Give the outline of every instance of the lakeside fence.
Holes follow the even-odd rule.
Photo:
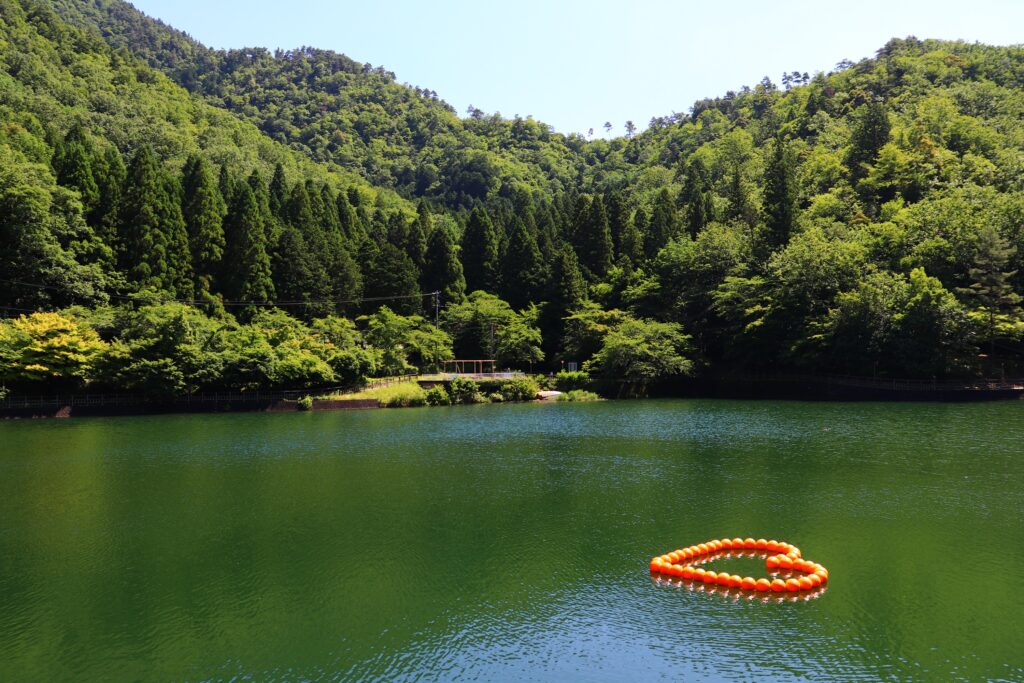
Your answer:
[[[370,379],[364,387],[339,386],[304,389],[265,391],[205,392],[176,396],[163,396],[128,393],[73,393],[49,395],[20,395],[12,394],[0,399],[0,409],[20,409],[66,407],[123,407],[139,405],[173,405],[181,407],[192,405],[242,403],[270,403],[289,400],[297,400],[306,396],[328,396],[381,387],[416,378],[415,374]]]
[[[716,377],[717,381],[741,383],[775,382],[780,383],[809,383],[829,386],[859,388],[886,391],[911,391],[915,392],[930,391],[944,392],[955,391],[1005,391],[1024,390],[1024,378],[985,378],[952,380],[887,378],[841,375],[825,375],[778,373],[760,373],[754,374]]]

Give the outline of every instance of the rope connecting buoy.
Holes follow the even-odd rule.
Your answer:
[[[650,566],[651,573],[746,591],[771,592],[795,592],[816,590],[828,582],[829,574],[827,569],[818,563],[803,559],[800,549],[789,543],[772,540],[745,538],[735,538],[710,541],[667,553],[651,559]],[[720,557],[737,554],[751,553],[765,556],[766,570],[773,578],[742,577],[725,572],[717,573],[698,566]]]

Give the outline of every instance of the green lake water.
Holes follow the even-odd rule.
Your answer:
[[[876,681],[1024,680],[1024,402],[967,405],[701,401],[635,401],[592,404],[511,405],[332,413],[199,415],[0,422],[0,681],[373,680],[743,680]],[[779,603],[714,594],[653,582],[646,566],[653,555],[725,535],[790,541],[831,571],[831,585],[818,599]],[[761,571],[750,558],[720,561],[722,568]]]

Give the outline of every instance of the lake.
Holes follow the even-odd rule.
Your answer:
[[[0,681],[255,680],[627,680],[632,679],[874,681],[1024,680],[1024,403],[880,404],[666,400],[567,404],[502,405],[328,413],[193,415],[0,422]],[[653,555],[725,535],[786,540],[829,569],[832,581],[820,598],[781,603],[714,594],[653,581],[647,566]],[[763,563],[739,557],[720,566],[764,575]]]

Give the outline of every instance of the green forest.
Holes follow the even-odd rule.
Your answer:
[[[0,0],[0,380],[9,392],[112,390],[179,396],[205,390],[357,386],[370,377],[431,370],[450,358],[495,358],[500,366],[547,373],[574,361],[595,377],[640,387],[692,375],[783,373],[933,379],[1024,375],[1024,48],[894,38],[869,59],[839,62],[830,73],[789,73],[651,120],[643,131],[626,121],[625,136],[606,139],[558,132],[531,117],[506,118],[471,107],[463,117],[431,90],[399,83],[393,73],[327,50],[210,49],[119,0]]]

